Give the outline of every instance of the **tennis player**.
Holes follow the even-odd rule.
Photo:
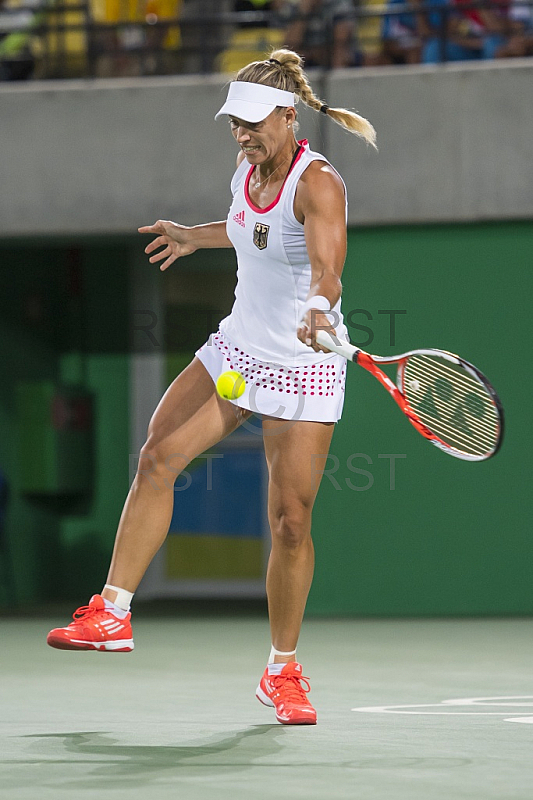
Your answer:
[[[238,278],[233,309],[164,394],[150,422],[137,473],[130,490],[120,520],[108,581],[103,590],[75,612],[72,624],[49,632],[47,643],[56,648],[124,652],[133,650],[130,603],[142,576],[167,535],[173,510],[173,488],[177,475],[188,463],[232,432],[254,412],[262,415],[263,440],[269,475],[268,512],[272,541],[266,581],[272,648],[257,690],[258,700],[274,708],[278,721],[285,724],[315,724],[316,712],[308,700],[309,684],[295,653],[314,567],[311,521],[312,510],[336,421],[340,418],[344,401],[345,359],[318,346],[314,330],[320,326],[348,339],[341,311],[341,278],[346,252],[346,191],[343,181],[324,156],[311,150],[306,140],[296,140],[298,99],[373,145],[376,133],[368,121],[346,109],[330,108],[313,94],[297,53],[280,48],[269,59],[245,66],[230,84],[227,99],[215,118],[226,118],[239,149],[236,172],[231,183],[233,201],[226,220],[190,227],[164,220],[138,230],[157,236],[146,248],[150,263],[162,262],[161,270],[200,248],[235,247],[238,263]],[[215,390],[215,379],[226,370],[238,370],[246,380],[246,392],[235,401],[224,401]]]

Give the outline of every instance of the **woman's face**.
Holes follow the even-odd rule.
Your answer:
[[[252,123],[230,116],[229,121],[233,136],[243,151],[248,162],[255,165],[270,162],[283,150],[289,139],[293,138],[292,127],[296,114],[295,109],[291,107],[280,110],[276,109],[263,121],[256,123]]]

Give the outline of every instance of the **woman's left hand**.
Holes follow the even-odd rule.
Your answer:
[[[316,309],[309,309],[300,323],[297,332],[298,339],[310,347],[316,352],[331,352],[327,349],[316,343],[316,329],[326,330],[336,337],[336,332],[329,320],[327,315],[321,311]]]

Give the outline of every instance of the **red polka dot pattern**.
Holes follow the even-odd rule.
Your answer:
[[[346,363],[338,375],[336,371],[336,364],[322,362],[317,364],[294,369],[286,366],[275,368],[271,365],[255,359],[237,347],[230,347],[221,332],[212,335],[212,342],[225,356],[229,362],[229,369],[237,370],[243,375],[248,386],[284,394],[300,394],[313,397],[333,397],[337,391],[344,391],[344,379],[346,371]]]

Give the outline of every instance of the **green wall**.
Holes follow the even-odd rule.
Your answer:
[[[345,315],[351,309],[367,309],[374,319],[368,323],[360,313],[355,320],[374,329],[374,340],[367,344],[365,332],[351,328],[351,339],[370,352],[387,355],[422,346],[439,347],[460,353],[486,373],[499,392],[506,414],[506,437],[500,454],[485,463],[469,463],[445,455],[419,436],[376,380],[354,364],[349,370],[343,418],[336,428],[331,451],[338,459],[337,488],[324,476],[314,515],[314,536],[317,554],[315,578],[308,607],[309,614],[409,615],[531,613],[533,609],[532,573],[533,549],[529,470],[531,434],[529,405],[531,392],[527,355],[531,335],[530,308],[533,285],[533,222],[513,223],[371,228],[350,231],[349,255],[343,275]],[[360,457],[350,463],[371,473],[375,482],[365,491],[354,491],[346,485],[346,477],[355,485],[367,486],[371,479],[349,470],[346,462],[353,453],[364,453],[373,460],[371,466]],[[396,344],[390,346],[388,316],[376,312],[389,309],[408,311],[396,320]],[[395,490],[389,489],[389,459],[379,459],[378,454],[403,454],[407,457],[396,461]]]
[[[81,358],[79,352],[65,352],[60,359],[60,374],[64,381],[77,383],[80,379],[95,398],[94,453],[94,478],[90,498],[84,506],[72,511],[65,509],[60,519],[60,533],[62,552],[61,581],[53,595],[85,603],[93,593],[101,590],[106,578],[117,526],[129,486],[129,288],[129,247],[105,240],[100,244],[86,245],[83,249],[83,302],[79,311],[83,318]]]
[[[31,507],[18,491],[18,433],[16,425],[16,385],[18,381],[33,380],[55,380],[57,376],[57,362],[55,352],[54,333],[46,322],[56,315],[58,291],[54,281],[50,276],[58,253],[52,248],[36,263],[32,262],[28,248],[0,249],[0,266],[2,273],[2,290],[0,297],[0,465],[10,484],[10,499],[5,531],[13,569],[8,570],[4,548],[0,553],[0,606],[13,604],[13,595],[21,602],[28,602],[45,591],[46,577],[41,565],[47,560],[47,553],[54,550],[58,535],[58,518],[49,508],[42,506]],[[46,288],[46,301],[39,302],[38,298],[44,296]],[[15,579],[15,588],[11,584],[10,576]]]
[[[529,300],[533,286],[533,222],[513,223],[371,228],[350,231],[349,254],[343,278],[345,312],[364,308],[374,319],[357,314],[354,321],[373,329],[374,341],[367,342],[365,332],[351,327],[352,339],[370,351],[386,355],[421,346],[443,347],[460,353],[484,370],[499,391],[507,417],[506,439],[499,455],[485,463],[461,462],[438,451],[419,437],[375,379],[356,366],[349,368],[344,416],[336,429],[331,452],[339,460],[333,483],[325,476],[314,513],[314,535],[317,553],[316,573],[308,607],[308,614],[406,615],[532,613],[531,566],[533,560],[528,459],[531,432],[528,422],[529,379],[526,347],[530,340]],[[0,261],[4,291],[0,299],[0,350],[2,373],[0,384],[0,461],[13,484],[8,529],[16,570],[17,594],[23,604],[59,598],[82,602],[89,592],[97,590],[106,572],[116,527],[128,489],[128,299],[130,243],[103,242],[82,244],[83,293],[73,297],[64,273],[69,257],[66,245],[0,245]],[[17,485],[18,464],[15,397],[17,380],[47,379],[85,385],[96,397],[95,482],[89,499],[73,507],[38,504],[21,495]],[[347,460],[363,452],[373,463],[357,458],[350,463],[372,474],[374,483],[365,491],[353,491],[345,482],[366,487],[368,476],[350,471]],[[396,462],[395,490],[389,489],[390,460],[377,458],[381,453],[406,455]],[[396,343],[390,344],[389,317],[378,310],[406,310],[396,318]],[[5,593],[0,590],[0,605],[6,605]]]
[[[10,483],[10,499],[6,530],[14,576],[14,590],[9,584],[5,551],[0,548],[0,608],[64,599],[82,602],[87,591],[97,591],[105,578],[116,527],[128,488],[129,422],[128,286],[128,248],[116,243],[62,242],[43,241],[35,244],[0,242],[0,265],[3,291],[0,297],[0,464]],[[75,385],[93,393],[95,403],[94,454],[95,468],[94,482],[83,499],[48,496],[27,496],[22,490],[16,386],[21,381],[52,381],[59,385]]]

